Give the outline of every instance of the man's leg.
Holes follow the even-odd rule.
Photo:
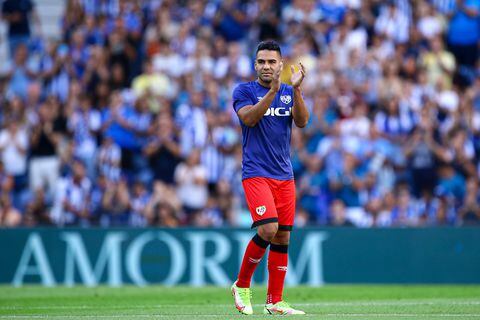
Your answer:
[[[231,288],[235,303],[236,309],[241,313],[249,315],[249,314],[253,314],[253,310],[250,299],[251,298],[250,287],[251,279],[256,268],[264,255],[266,249],[275,235],[278,229],[278,224],[276,223],[268,223],[259,226],[256,234],[249,243],[245,252],[244,256],[238,277],[238,279]]]
[[[278,228],[278,223],[267,223],[269,224],[262,225],[258,227],[257,233],[250,241],[246,249],[236,284],[239,288],[249,288],[250,286],[251,279],[255,270],[265,253],[266,249],[277,232]]]
[[[265,178],[249,178],[242,182],[245,192],[246,201],[253,220],[252,228],[257,228],[257,233],[252,239],[248,245],[244,255],[240,271],[236,285],[241,288],[248,288],[250,285],[251,278],[257,266],[264,254],[266,249],[274,237],[278,230],[278,219],[275,205],[274,196],[268,182]]]
[[[270,250],[268,258],[268,270],[269,274],[267,296],[267,304],[271,303],[272,304],[282,301],[284,282],[287,270],[288,260],[288,248],[290,236],[290,231],[281,231],[279,230],[273,239],[270,246]]]
[[[268,259],[268,268],[269,274],[266,307],[264,309],[264,314],[283,314],[281,315],[292,314],[297,315],[306,314],[302,311],[293,309],[283,299],[283,292],[285,277],[287,272],[288,260],[288,247],[290,240],[290,233],[293,227],[295,211],[295,185],[293,180],[288,181],[271,182],[275,184],[274,189],[274,195],[279,222],[278,231],[275,236],[271,241]]]
[[[274,237],[278,230],[278,218],[273,195],[267,182],[262,178],[251,178],[243,180],[243,185],[247,202],[253,221],[252,228],[257,227],[257,233],[248,244],[242,262],[238,278],[231,288],[237,310],[244,314],[252,314],[253,312],[250,300],[250,285],[253,274],[255,270],[265,253],[266,249]]]
[[[295,184],[293,179],[289,181],[272,181],[274,193],[274,197],[279,221],[279,229],[275,236],[272,240],[268,260],[268,267],[269,275],[267,297],[267,304],[273,304],[282,301],[284,282],[287,270],[288,258],[288,247],[290,239],[290,232],[293,228],[295,212]]]

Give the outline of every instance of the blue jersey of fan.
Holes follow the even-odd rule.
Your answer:
[[[293,179],[293,172],[290,157],[290,147],[292,120],[293,94],[293,87],[282,83],[280,89],[271,105],[262,118],[255,126],[249,127],[240,122],[242,128],[243,142],[242,178],[261,177],[271,178],[281,180],[288,180]],[[239,84],[235,89],[233,93],[233,107],[237,113],[244,106],[257,104],[268,92],[269,88],[262,86],[256,81],[253,81],[245,83]]]

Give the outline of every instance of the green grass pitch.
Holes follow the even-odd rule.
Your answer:
[[[0,319],[179,319],[267,319],[278,316],[262,316],[265,287],[253,287],[254,316],[246,316],[239,314],[235,308],[228,288],[208,287],[203,288],[151,286],[142,288],[129,286],[117,288],[102,287],[92,288],[79,287],[69,288],[62,287],[54,288],[46,288],[34,286],[15,288],[7,286],[0,286]],[[318,288],[300,287],[286,288],[285,299],[293,305],[308,312],[306,316],[287,316],[291,319],[457,319],[480,319],[480,286],[440,286],[356,285],[330,285]]]

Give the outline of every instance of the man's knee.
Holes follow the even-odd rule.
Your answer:
[[[285,231],[281,230],[277,232],[275,236],[271,241],[272,243],[277,244],[283,245],[287,245],[289,244],[290,236],[290,231]]]
[[[269,242],[271,242],[274,238],[277,233],[278,229],[278,223],[274,222],[273,223],[269,223],[262,225],[258,226],[257,231],[257,232],[261,238]]]

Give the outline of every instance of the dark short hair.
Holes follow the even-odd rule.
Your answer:
[[[267,40],[259,43],[257,47],[256,54],[257,55],[259,51],[264,50],[277,51],[281,57],[281,50],[279,45],[276,41],[272,40]]]

